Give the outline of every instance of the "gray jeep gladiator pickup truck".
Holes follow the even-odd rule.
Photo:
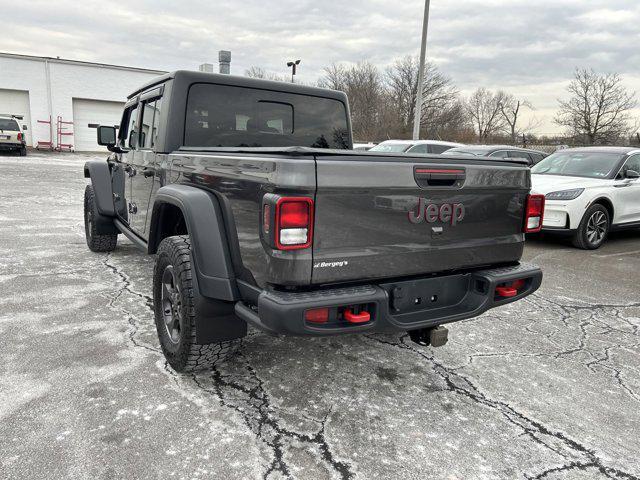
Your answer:
[[[179,71],[162,76],[129,95],[119,128],[99,126],[98,141],[112,152],[108,159],[86,162],[83,174],[91,180],[85,191],[85,228],[88,248],[99,253],[114,250],[120,232],[149,254],[157,254],[152,282],[155,319],[162,351],[177,372],[204,368],[225,357],[247,332],[247,323],[268,333],[315,336],[370,332],[408,332],[414,341],[435,346],[446,343],[446,323],[477,316],[488,309],[518,300],[537,290],[543,274],[536,266],[520,264],[526,232],[540,230],[544,198],[530,194],[530,172],[523,161],[370,153],[353,150],[347,97],[341,92],[284,83],[197,72]]]

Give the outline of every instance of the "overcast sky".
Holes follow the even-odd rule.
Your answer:
[[[217,50],[232,50],[232,73],[241,75],[248,66],[257,65],[275,73],[286,74],[286,60],[301,58],[300,79],[311,82],[321,76],[323,67],[334,62],[370,61],[383,69],[399,57],[418,54],[424,1],[420,0],[371,1],[355,0],[308,1],[304,0],[252,1],[232,0],[138,0],[134,2],[77,0],[33,1],[16,3],[0,0],[0,7],[4,13],[16,11],[9,22],[3,22],[0,51],[75,59],[167,70],[182,68],[195,69],[202,62],[217,63]],[[432,0],[427,55],[466,93],[480,86],[494,89],[503,88],[532,102],[536,109],[533,113],[541,122],[539,134],[558,130],[551,122],[556,105],[575,67],[591,67],[602,72],[620,72],[629,88],[640,92],[640,0]]]

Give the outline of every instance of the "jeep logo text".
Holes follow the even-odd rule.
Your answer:
[[[423,222],[432,223],[438,222],[449,223],[453,226],[462,221],[465,215],[465,206],[461,203],[446,203],[439,205],[427,202],[424,198],[420,198],[414,209],[408,212],[409,221],[414,224],[418,224]]]

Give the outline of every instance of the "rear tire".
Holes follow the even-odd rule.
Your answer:
[[[200,316],[205,308],[209,315],[213,313],[211,321],[215,321],[215,317],[233,315],[234,303],[200,298],[196,302],[197,288],[195,273],[192,268],[190,240],[189,236],[174,236],[163,239],[159,246],[153,276],[153,294],[155,321],[162,351],[168,363],[178,372],[186,372],[207,369],[222,362],[235,352],[241,343],[241,339],[230,340],[207,344],[199,344],[196,340],[196,318]],[[203,307],[202,301],[207,304]]]
[[[100,216],[95,203],[95,197],[92,185],[87,185],[85,190],[84,201],[84,211],[85,235],[87,244],[90,250],[94,252],[109,252],[115,250],[117,243],[117,234],[97,234],[97,220]]]
[[[602,204],[595,204],[587,209],[573,238],[573,245],[578,248],[582,249],[593,250],[599,248],[605,241],[609,232],[610,226],[610,216],[608,211]]]
[[[22,156],[27,156],[27,153],[26,146],[24,146],[19,149],[19,155]]]

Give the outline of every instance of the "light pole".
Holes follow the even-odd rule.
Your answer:
[[[425,4],[423,24],[421,47],[416,98],[416,103],[414,111],[413,140],[419,140],[420,126],[423,95],[422,88],[423,88],[425,64],[428,25],[430,0],[425,0]]]
[[[287,66],[292,68],[291,79],[291,83],[294,83],[294,75],[296,75],[297,70],[297,66],[299,65],[301,60],[299,58],[298,60],[292,61],[287,62]]]

